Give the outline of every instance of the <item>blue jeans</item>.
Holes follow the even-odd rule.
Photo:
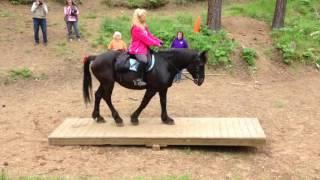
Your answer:
[[[72,22],[74,21],[67,21],[67,22],[68,38],[71,39],[72,37],[72,26],[75,33],[76,33],[76,37],[79,38],[80,38],[80,34],[78,26],[78,22],[76,21]]]
[[[41,27],[43,38],[43,42],[46,43],[48,42],[47,37],[47,26],[46,19],[34,18],[33,17],[34,31],[34,39],[36,43],[39,43],[39,27]]]

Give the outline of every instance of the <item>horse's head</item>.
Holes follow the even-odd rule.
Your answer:
[[[187,67],[187,71],[191,74],[194,80],[194,83],[198,85],[199,87],[204,82],[205,74],[205,65],[207,62],[207,51],[203,51],[203,52],[197,54],[192,61]]]

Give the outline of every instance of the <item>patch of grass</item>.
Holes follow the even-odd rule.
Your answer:
[[[225,7],[223,11],[224,15],[230,16],[245,16],[269,22],[273,21],[272,20],[275,2],[275,0],[255,0],[253,1],[249,1],[245,3],[237,4],[234,3],[229,5]]]
[[[15,5],[24,4],[31,4],[35,1],[31,0],[9,0],[10,3]]]
[[[97,15],[96,14],[92,12],[89,12],[83,16],[85,19],[96,19],[97,17]]]
[[[200,51],[205,50],[209,50],[209,64],[214,65],[224,65],[226,66],[231,64],[230,55],[233,51],[235,47],[235,42],[228,38],[226,32],[222,31],[214,32],[203,26],[200,33],[193,33],[193,16],[184,14],[179,16],[173,17],[150,17],[148,23],[151,32],[162,40],[164,41],[164,48],[169,48],[178,31],[183,31],[185,35],[186,40],[188,41],[190,48]],[[124,40],[128,43],[130,38],[131,19],[127,16],[123,16],[115,19],[105,18],[102,23],[99,38],[97,41],[100,44],[106,47],[111,40],[112,36],[115,31],[120,31]]]
[[[55,48],[56,52],[59,57],[68,57],[72,55],[73,54],[73,50],[68,47],[67,44],[66,40],[64,41],[60,41],[62,42],[57,43]]]
[[[320,50],[320,4],[318,0],[296,0],[287,2],[287,8],[285,24],[285,28],[277,30],[273,30],[272,35],[276,48],[282,53],[284,63],[291,64],[297,62],[319,66]],[[226,14],[231,15],[247,16],[268,22],[271,24],[273,17],[275,2],[277,0],[256,0],[254,1],[250,1],[246,3],[231,5],[225,8]]]
[[[6,173],[4,169],[1,169],[0,178],[0,180],[9,180],[9,178]]]
[[[1,11],[0,9],[0,17],[10,17],[11,15],[11,13],[7,11]]]
[[[74,179],[79,180],[95,180],[99,178],[85,177],[75,177],[77,178],[71,177],[61,177],[45,176],[20,176],[22,177],[8,178],[3,180],[7,180],[15,179],[24,180],[76,180]],[[2,180],[1,177],[0,180]]]
[[[148,177],[138,176],[133,179],[135,180],[190,180],[192,179],[190,175],[184,175],[178,176],[172,175],[169,175],[165,176],[152,177]]]
[[[3,80],[4,85],[8,85],[18,81],[19,80],[30,80],[28,79],[39,81],[43,80],[47,80],[48,78],[48,76],[44,73],[39,74],[41,75],[35,75],[29,68],[25,67],[21,68],[19,68],[10,70],[5,73],[6,72],[1,73],[0,76],[2,82]]]
[[[206,1],[204,0],[171,0],[174,4],[181,5],[185,5],[195,3],[201,1]]]
[[[271,47],[266,49],[265,49],[263,53],[267,56],[267,57],[272,58],[274,52],[272,51],[275,50]]]
[[[78,24],[79,26],[80,35],[82,39],[87,38],[93,35],[88,31],[87,32],[88,27],[87,29],[87,24],[83,22]]]
[[[274,102],[276,103],[274,104],[276,108],[284,108],[286,104],[284,101],[278,100]]]
[[[15,80],[15,81],[21,79],[29,79],[33,77],[33,73],[32,72],[29,68],[25,67],[23,68],[10,70],[9,73],[9,75],[10,79]]]

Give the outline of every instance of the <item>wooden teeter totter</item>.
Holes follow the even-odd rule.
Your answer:
[[[160,119],[156,118],[141,118],[139,126],[132,126],[127,117],[126,119],[124,127],[117,127],[112,119],[106,119],[107,123],[98,124],[90,118],[68,118],[50,134],[48,138],[50,145],[140,145],[149,146],[157,149],[171,145],[180,146],[246,146],[253,147],[265,144],[266,140],[266,136],[257,118],[175,118],[175,125],[166,125],[161,123]]]

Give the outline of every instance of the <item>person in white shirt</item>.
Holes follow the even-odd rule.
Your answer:
[[[47,26],[46,17],[48,13],[48,8],[44,1],[42,0],[37,0],[32,4],[31,11],[33,15],[34,32],[34,36],[35,44],[38,45],[39,43],[39,27],[41,27],[43,37],[43,41],[44,45],[47,45],[48,41],[47,34]]]

